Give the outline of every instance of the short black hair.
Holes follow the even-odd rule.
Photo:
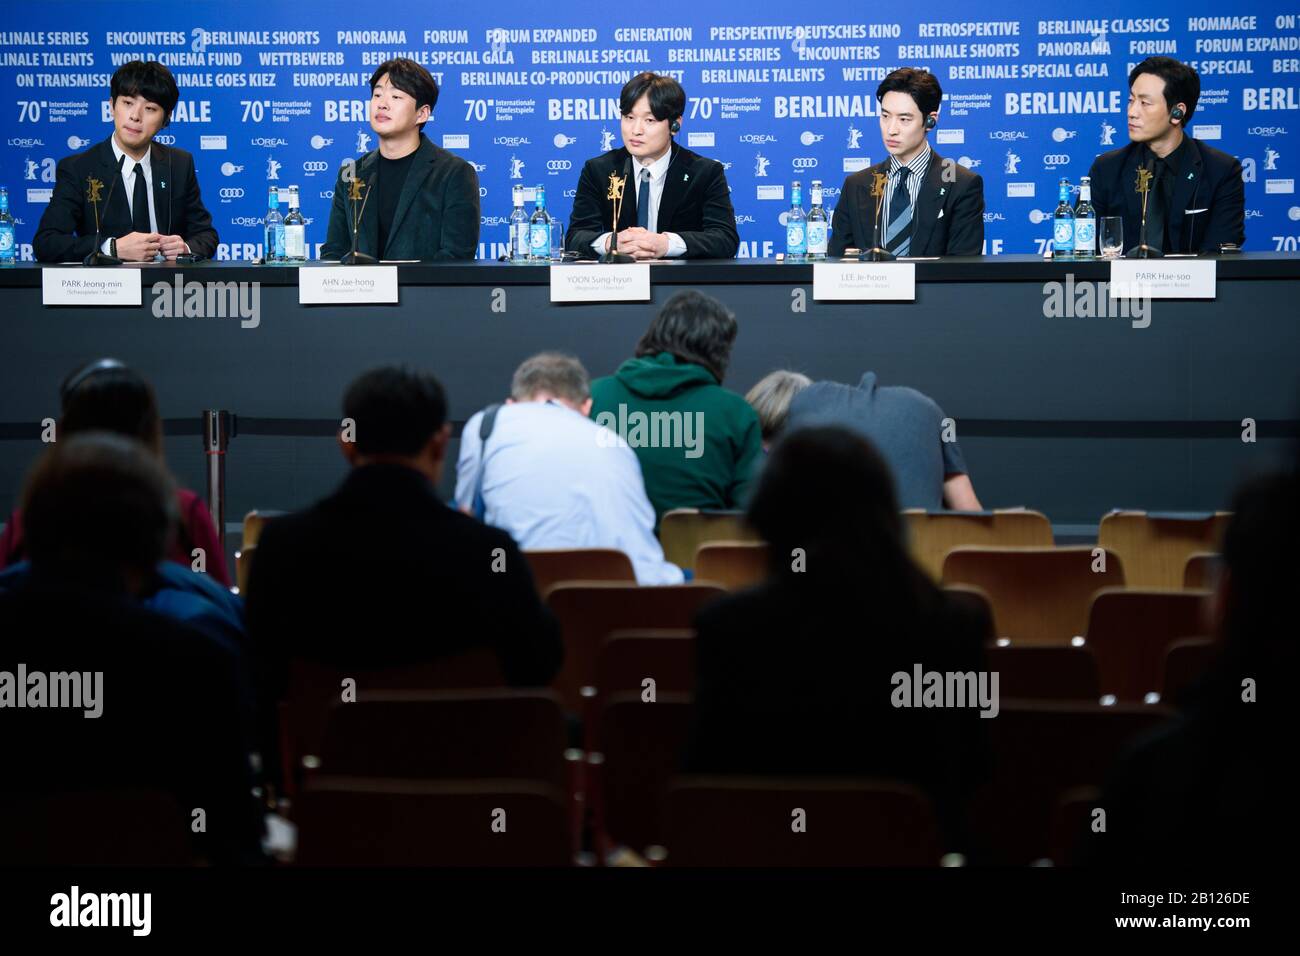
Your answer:
[[[684,89],[674,78],[646,71],[633,77],[623,86],[620,95],[620,110],[622,115],[629,115],[642,95],[647,96],[652,114],[659,120],[677,120],[683,116],[686,104],[686,97]]]
[[[384,76],[388,74],[390,85],[414,98],[417,112],[422,105],[428,105],[432,114],[439,96],[439,89],[432,75],[426,68],[412,60],[405,58],[394,58],[383,63],[372,74],[369,83],[372,94],[374,89]],[[425,124],[420,122],[418,129],[422,130]]]
[[[162,451],[162,425],[154,389],[141,375],[114,359],[98,359],[72,372],[60,386],[62,413],[57,434],[59,438],[92,431],[106,431],[134,438],[159,456]]]
[[[166,66],[156,61],[133,60],[123,64],[112,75],[110,87],[111,102],[120,96],[138,97],[158,105],[165,111],[164,127],[169,124],[172,112],[179,101],[179,91],[173,75]]]
[[[680,361],[702,366],[710,372],[720,384],[724,379],[738,328],[734,314],[719,301],[696,290],[684,290],[672,296],[653,320],[636,347],[636,357],[648,357],[667,351]]]
[[[1159,77],[1165,82],[1164,95],[1170,112],[1180,102],[1185,105],[1185,113],[1180,122],[1185,129],[1194,114],[1200,94],[1200,81],[1198,73],[1186,63],[1166,56],[1151,56],[1135,66],[1129,75],[1129,87],[1131,88],[1140,74],[1151,74]]]
[[[125,436],[104,432],[91,432],[57,440],[34,467],[26,483],[21,505],[28,552],[35,569],[54,569],[79,579],[91,579],[124,569],[150,569],[164,558],[178,517],[174,485],[161,461],[139,442]]]
[[[903,67],[895,70],[886,76],[877,88],[876,98],[879,103],[885,94],[892,92],[906,93],[915,101],[924,117],[939,110],[942,102],[942,91],[939,81],[932,73],[912,67]]]
[[[400,366],[386,366],[367,371],[351,383],[343,397],[343,415],[355,422],[355,446],[360,453],[411,456],[418,454],[447,421],[447,403],[443,386],[431,375]]]

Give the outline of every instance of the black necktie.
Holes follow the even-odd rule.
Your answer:
[[[1153,175],[1147,201],[1147,243],[1164,252],[1170,251],[1166,234],[1169,193],[1167,187],[1171,178],[1165,161],[1155,157],[1153,164]]]
[[[637,226],[644,229],[649,229],[650,183],[650,174],[648,170],[642,170],[640,186],[638,191],[637,206]]]
[[[146,173],[145,168],[141,163],[136,163],[134,171],[134,180],[132,206],[132,229],[136,232],[147,233],[151,232],[146,183],[145,178]]]
[[[897,256],[907,256],[910,248],[912,213],[911,199],[907,189],[907,185],[910,169],[903,165],[898,172],[898,181],[890,199],[890,212],[884,240],[885,248]]]

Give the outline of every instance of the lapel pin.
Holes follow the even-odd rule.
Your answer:
[[[684,173],[683,177],[683,181],[685,181],[689,180],[689,175],[688,173]]]
[[[1194,174],[1193,172],[1189,172],[1186,179],[1190,180],[1194,178]]]
[[[159,188],[161,189],[165,189],[166,185],[165,181],[160,180],[159,184]]]
[[[939,195],[942,196],[946,194],[946,187],[941,187]]]

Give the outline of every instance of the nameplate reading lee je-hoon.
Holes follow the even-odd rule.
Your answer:
[[[1217,262],[1213,260],[1184,259],[1112,260],[1110,276],[1110,298],[1189,299],[1212,299],[1216,298]]]
[[[367,266],[328,266],[299,268],[299,304],[375,304],[398,303],[398,271],[396,266],[371,265]]]
[[[130,268],[46,268],[42,270],[42,304],[48,306],[72,305],[77,306],[138,306],[142,304],[141,270]]]
[[[562,265],[550,267],[550,302],[585,302],[648,301],[650,297],[650,267],[648,263],[630,263],[632,264]]]
[[[859,262],[826,262],[813,264],[813,300],[842,301],[915,301],[915,264],[908,262],[876,263]]]

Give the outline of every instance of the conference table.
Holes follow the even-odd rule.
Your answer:
[[[506,396],[515,365],[538,350],[563,350],[579,356],[593,377],[610,374],[629,356],[656,310],[681,288],[697,288],[723,301],[737,315],[739,331],[724,385],[742,394],[770,370],[789,367],[819,379],[856,383],[870,369],[883,385],[910,385],[935,399],[954,423],[977,493],[986,507],[1030,507],[1048,514],[1060,540],[1088,540],[1103,513],[1117,507],[1167,511],[1207,511],[1226,507],[1240,478],[1289,453],[1300,416],[1300,257],[1275,252],[1215,256],[1213,298],[1154,300],[1144,319],[1088,314],[1078,291],[1111,277],[1111,262],[1046,260],[1028,255],[916,261],[912,301],[829,301],[816,298],[812,265],[763,260],[652,263],[648,301],[552,303],[551,271],[604,268],[597,265],[521,265],[493,262],[397,264],[397,303],[378,305],[300,305],[299,283],[318,262],[295,268],[231,262],[117,267],[141,269],[141,306],[43,305],[42,272],[60,267],[23,263],[0,270],[0,509],[8,513],[41,446],[42,419],[58,417],[58,383],[81,362],[100,356],[119,357],[153,381],[166,427],[168,461],[179,480],[203,493],[207,482],[200,413],[220,409],[236,416],[225,459],[227,518],[249,511],[299,508],[329,491],[345,471],[334,441],[344,386],[361,371],[381,363],[407,363],[432,371],[445,386],[456,430],[477,409]],[[179,314],[178,283],[257,283],[239,288],[258,303],[257,319]],[[448,494],[455,478],[452,466],[440,487]]]

